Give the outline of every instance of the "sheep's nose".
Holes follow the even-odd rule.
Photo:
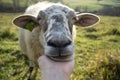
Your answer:
[[[69,40],[65,41],[58,41],[50,40],[47,42],[48,46],[60,48],[63,48],[71,44],[73,42]]]

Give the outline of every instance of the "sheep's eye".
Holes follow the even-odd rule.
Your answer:
[[[77,19],[76,17],[73,17],[72,20],[73,24]]]
[[[40,21],[41,19],[41,17],[38,17],[37,20]]]
[[[72,20],[76,20],[76,17],[73,17]]]

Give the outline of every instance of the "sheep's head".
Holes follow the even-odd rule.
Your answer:
[[[90,26],[98,22],[99,20],[99,19],[96,15],[88,13],[75,14],[77,13],[73,10],[65,6],[57,5],[53,5],[45,10],[39,11],[38,15],[39,16],[35,17],[31,15],[24,15],[19,17],[14,20],[14,24],[16,24],[18,26],[31,31],[35,28],[37,27],[41,27],[41,31],[40,31],[42,35],[39,36],[42,36],[42,40],[41,37],[39,38],[42,45],[43,45],[45,54],[46,55],[50,58],[57,61],[68,61],[73,59],[74,48],[73,37],[73,25],[82,26],[80,27],[85,27]]]

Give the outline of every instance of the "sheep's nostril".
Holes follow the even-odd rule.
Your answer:
[[[48,46],[55,47],[65,47],[71,44],[72,42],[68,40],[69,41],[60,41],[62,42],[56,41],[49,41],[47,42]]]
[[[62,47],[65,47],[71,44],[73,42],[69,41],[66,41],[68,42],[63,42]]]
[[[57,44],[54,42],[51,41],[47,42],[47,44],[48,46],[57,47]]]

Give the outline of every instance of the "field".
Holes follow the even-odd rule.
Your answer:
[[[120,17],[107,16],[103,16],[99,15],[101,20],[99,24],[98,24],[93,27],[89,28],[83,28],[77,27],[77,35],[75,43],[75,49],[76,47],[75,56],[75,68],[73,73],[71,76],[71,80],[120,80],[120,33]],[[12,21],[16,16],[22,14],[20,13],[0,13],[0,80],[26,80],[26,75],[24,75],[27,71],[29,67],[28,59],[22,53],[19,48],[18,43],[18,28],[12,24]],[[96,1],[98,0],[63,0],[64,3],[75,9],[78,9],[82,12],[86,11],[88,12],[95,11],[101,9],[106,6],[111,7],[120,7],[120,0],[102,0],[98,2]],[[2,0],[3,4],[4,2],[6,7],[6,4],[8,7],[13,6],[12,4],[12,0]],[[24,1],[26,0],[20,0],[20,6],[24,6]],[[40,72],[40,70],[39,70],[36,75],[37,75],[37,79],[35,80],[39,80]],[[32,2],[28,3],[31,4]]]
[[[71,80],[120,80],[120,75],[119,77],[120,71],[120,27],[120,17],[102,16],[100,16],[101,20],[100,23],[95,26],[91,28],[78,28],[77,26],[77,38],[75,42],[76,49],[75,56],[75,68],[73,73],[71,76]],[[29,65],[27,59],[22,53],[19,48],[18,43],[18,30],[16,26],[12,25],[12,19],[16,16],[20,14],[21,13],[15,13],[17,14],[11,13],[0,13],[0,80],[26,80],[26,78],[24,75],[28,69]],[[37,80],[39,80],[40,72],[40,69],[37,74]]]

